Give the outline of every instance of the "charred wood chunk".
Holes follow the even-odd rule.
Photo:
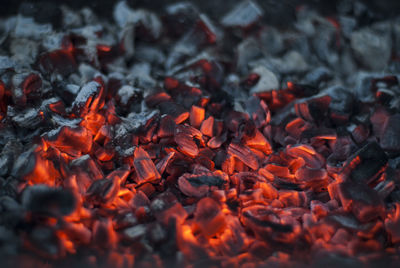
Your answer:
[[[251,168],[251,169],[256,170],[259,168],[259,164],[257,159],[256,157],[247,146],[235,143],[231,143],[228,148],[228,153],[230,154],[241,161],[246,165]]]
[[[86,114],[90,111],[95,112],[101,108],[104,104],[104,100],[105,94],[103,86],[98,83],[99,82],[92,81],[82,87],[76,97],[72,105],[73,107],[73,112],[78,115],[82,116]]]
[[[226,225],[225,215],[223,214],[219,204],[211,198],[205,197],[198,202],[196,208],[194,215],[195,223],[201,231],[205,236],[210,237],[222,231]]]
[[[338,191],[339,197],[343,207],[347,211],[351,211],[358,220],[362,222],[367,222],[372,220],[378,217],[383,217],[385,212],[385,208],[382,200],[376,191],[370,188],[364,183],[355,183],[351,181],[346,181],[338,185]]]
[[[63,216],[71,214],[75,210],[77,202],[73,193],[68,190],[59,188],[52,188],[48,186],[44,185],[35,185],[29,187],[23,192],[22,197],[22,204],[25,209],[30,212],[34,214],[39,214],[49,216]]]
[[[391,152],[396,152],[396,153],[400,152],[400,134],[399,136],[400,130],[400,114],[396,114],[389,117],[384,124],[380,138],[380,144],[383,150]]]
[[[85,128],[80,126],[74,127],[63,126],[55,130],[48,132],[43,136],[46,142],[55,147],[61,151],[75,156],[78,152],[87,153],[91,150],[92,146],[92,135],[89,130]]]
[[[87,190],[87,191],[86,195],[88,200],[89,200],[94,204],[100,205],[112,203],[116,197],[120,188],[119,184],[120,180],[116,177],[111,177],[113,178],[107,178],[94,181]]]
[[[42,55],[39,59],[39,65],[42,72],[48,74],[54,73],[58,73],[64,76],[69,75],[77,69],[77,64],[74,55],[70,51],[66,50],[54,50],[56,51],[49,52]]]
[[[189,118],[189,112],[181,106],[173,102],[166,101],[159,104],[158,106],[160,110],[163,114],[167,114],[171,116],[174,120],[176,124],[179,124],[183,122],[187,119]]]
[[[343,169],[342,174],[348,175],[353,182],[360,183],[369,183],[375,179],[377,174],[385,167],[388,161],[388,158],[386,154],[379,145],[375,142],[370,142],[356,152],[355,152],[353,156],[348,159]]]
[[[223,187],[228,181],[227,175],[219,171],[214,172],[195,174],[189,174],[187,173],[182,175],[178,180],[178,184],[179,188],[185,195],[193,197],[201,197],[206,195],[210,190],[215,189],[219,189]]]
[[[134,160],[133,164],[136,172],[136,182],[140,184],[147,182],[151,182],[160,179],[161,177],[156,167],[153,162],[150,158],[149,154],[143,149],[139,147],[137,147],[134,152]]]
[[[262,16],[264,12],[260,6],[256,2],[252,1],[243,1],[236,5],[230,12],[223,16],[220,22],[225,27],[237,27],[246,28],[256,23]]]

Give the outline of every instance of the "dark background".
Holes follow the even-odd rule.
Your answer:
[[[98,14],[106,18],[112,18],[113,5],[118,1],[114,0],[20,0],[0,0],[0,16],[6,16],[20,12],[27,15],[34,16],[37,21],[44,22],[51,20],[56,26],[60,24],[61,12],[59,9],[60,4],[66,4],[71,7],[77,9],[87,6],[91,7]],[[325,15],[332,15],[337,13],[337,0],[256,0],[263,8],[265,12],[264,20],[268,23],[276,25],[288,25],[294,20],[296,7],[305,4],[312,6]],[[192,0],[199,8],[213,19],[218,21],[220,16],[224,14],[236,4],[239,0]],[[400,0],[382,0],[378,1],[370,0],[359,0],[375,13],[376,19],[383,19],[400,14]],[[154,11],[162,11],[166,5],[179,1],[176,0],[127,0],[132,7],[137,7],[148,8]]]

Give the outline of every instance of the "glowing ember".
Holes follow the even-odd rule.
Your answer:
[[[143,9],[132,9],[126,1],[117,2],[114,10],[115,24],[103,22],[86,8],[79,12],[62,7],[65,34],[22,16],[0,21],[0,44],[6,44],[10,56],[0,56],[0,202],[0,254],[10,266],[55,267],[61,266],[118,267],[299,267],[333,265],[360,266],[378,263],[384,259],[387,265],[400,262],[400,142],[399,81],[396,75],[381,76],[374,74],[363,79],[354,91],[331,85],[339,80],[330,80],[348,51],[353,51],[358,60],[348,64],[374,67],[369,60],[359,56],[375,54],[368,46],[356,46],[361,39],[375,37],[366,30],[380,32],[387,28],[378,25],[351,33],[360,26],[342,27],[351,14],[364,11],[347,12],[345,16],[323,18],[302,8],[297,9],[301,35],[283,34],[262,24],[264,11],[261,4],[245,0],[215,22],[187,1],[169,5],[161,19],[157,14]],[[384,38],[399,41],[400,29],[397,24]],[[315,54],[306,59],[301,55],[311,49]],[[310,63],[330,66],[310,69]],[[389,47],[388,53],[396,54],[395,48]],[[17,59],[26,56],[27,63]],[[308,35],[318,35],[308,41]]]

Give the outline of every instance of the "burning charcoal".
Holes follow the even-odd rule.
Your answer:
[[[281,235],[287,233],[291,233],[293,229],[292,225],[281,223],[279,217],[272,211],[263,206],[258,205],[254,205],[246,208],[242,210],[241,220],[245,227],[249,228],[255,232],[256,236],[262,239],[270,239],[277,238]]]
[[[309,202],[309,201],[305,192],[286,190],[282,190],[284,191],[279,191],[279,200],[283,203],[285,207],[307,207]]]
[[[163,102],[159,104],[159,108],[162,113],[170,115],[174,120],[176,124],[179,124],[183,122],[188,118],[189,118],[189,112],[186,110],[181,106],[173,102]]]
[[[341,202],[343,206],[346,211],[352,211],[355,217],[362,222],[367,222],[378,217],[383,217],[385,210],[383,203],[379,196],[377,192],[370,188],[364,184],[356,183],[350,182],[344,182],[340,184],[338,189]]]
[[[78,152],[87,153],[89,152],[92,146],[92,136],[89,131],[85,128],[81,127],[70,127],[64,126],[54,130],[48,132],[43,136],[46,142],[64,152],[74,155],[78,153]]]
[[[205,116],[205,112],[204,108],[203,108],[196,106],[192,106],[190,113],[190,124],[194,127],[199,128],[203,121]]]
[[[196,157],[198,155],[199,151],[198,147],[197,147],[196,143],[192,137],[186,133],[177,133],[174,138],[175,142],[178,144],[178,148],[184,153],[192,157]]]
[[[115,247],[115,245],[117,241],[117,236],[113,228],[113,227],[112,223],[110,219],[101,219],[94,222],[93,229],[92,241],[97,247],[105,249]]]
[[[175,153],[176,152],[171,152],[167,155],[156,164],[156,167],[160,175],[162,175],[173,157],[174,157]]]
[[[371,142],[366,145],[357,151],[347,162],[343,169],[343,174],[348,174],[351,180],[357,183],[369,183],[375,179],[378,172],[379,172],[384,168],[387,163],[388,159],[386,154],[376,142]]]
[[[226,27],[239,27],[246,28],[255,23],[260,19],[263,14],[263,10],[258,5],[255,1],[245,0],[236,6],[227,14],[221,19],[221,24]]]
[[[116,177],[112,178],[108,178],[97,180],[94,181],[89,187],[86,194],[88,199],[95,204],[99,205],[100,204],[108,204],[113,202],[117,195],[120,188],[119,186],[120,180]]]
[[[56,230],[50,227],[42,226],[38,226],[33,229],[30,233],[27,242],[27,247],[44,256],[53,258],[57,258],[65,255],[65,249],[60,239],[57,235]]]
[[[351,47],[358,59],[364,66],[372,70],[379,71],[385,68],[388,62],[390,57],[391,45],[391,40],[390,36],[389,29],[378,29],[362,28],[361,30],[353,32],[351,35]],[[374,28],[381,28],[379,24]]]
[[[152,201],[151,206],[153,212],[156,218],[166,226],[170,223],[173,218],[176,222],[182,223],[186,218],[188,214],[181,204],[175,200],[169,194],[165,194]]]
[[[257,170],[259,167],[258,161],[256,157],[247,146],[244,146],[239,144],[231,143],[228,148],[228,153],[235,157],[241,161],[249,167],[254,170]]]
[[[134,163],[133,163],[136,173],[137,177],[136,178],[136,182],[141,184],[147,182],[151,182],[157,180],[161,177],[154,164],[150,157],[146,151],[139,147],[137,147],[134,152]]]
[[[42,183],[50,185],[54,185],[56,179],[59,175],[58,171],[54,167],[53,163],[43,158],[39,153],[35,152],[36,147],[34,147],[29,150],[24,152],[17,158],[11,171],[11,176],[18,179],[38,184]]]
[[[224,216],[218,203],[209,197],[205,197],[198,202],[196,208],[194,215],[195,223],[197,226],[205,236],[210,237],[220,232],[225,228],[226,224],[225,216]]]
[[[93,81],[83,86],[79,92],[73,104],[73,112],[79,115],[84,115],[91,111],[95,112],[99,109],[104,105],[104,90],[102,86],[98,83]]]
[[[385,221],[385,226],[390,235],[391,241],[396,244],[400,242],[400,207],[397,203],[395,206],[394,213],[389,214],[389,216]]]
[[[38,74],[34,73],[19,73],[21,74],[17,74],[12,77],[12,82],[13,86],[12,95],[14,102],[19,105],[23,106],[25,105],[27,101],[29,96],[36,93],[42,86],[42,80],[40,76]]]
[[[74,196],[70,191],[59,188],[53,188],[43,185],[35,185],[29,187],[23,192],[22,197],[22,204],[27,211],[34,214],[40,214],[48,216],[63,216],[71,214],[75,209],[76,205],[76,201]]]
[[[57,73],[62,74],[60,75],[66,76],[74,72],[77,68],[76,60],[70,51],[62,50],[54,50],[56,51],[49,52],[44,54],[39,57],[39,64],[41,72],[46,74]]]
[[[213,189],[217,189],[222,187],[226,184],[228,180],[227,175],[221,172],[217,171],[216,172],[212,172],[201,174],[192,175],[187,173],[182,175],[178,180],[179,189],[186,195],[188,196],[201,197],[206,195],[209,191]]]

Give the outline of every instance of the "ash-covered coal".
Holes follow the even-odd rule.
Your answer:
[[[22,4],[17,13],[0,18],[0,256],[5,266],[65,267],[76,266],[99,267],[260,267],[379,266],[396,267],[400,254],[400,83],[400,17],[384,16],[365,1],[332,1],[336,13],[327,15],[312,5],[296,5],[296,1],[283,2],[244,0],[220,2],[204,1],[204,6],[195,5],[199,1],[145,4],[141,1],[124,1],[77,8],[42,1]],[[284,16],[296,17],[290,25]],[[217,6],[213,11],[203,8]]]

